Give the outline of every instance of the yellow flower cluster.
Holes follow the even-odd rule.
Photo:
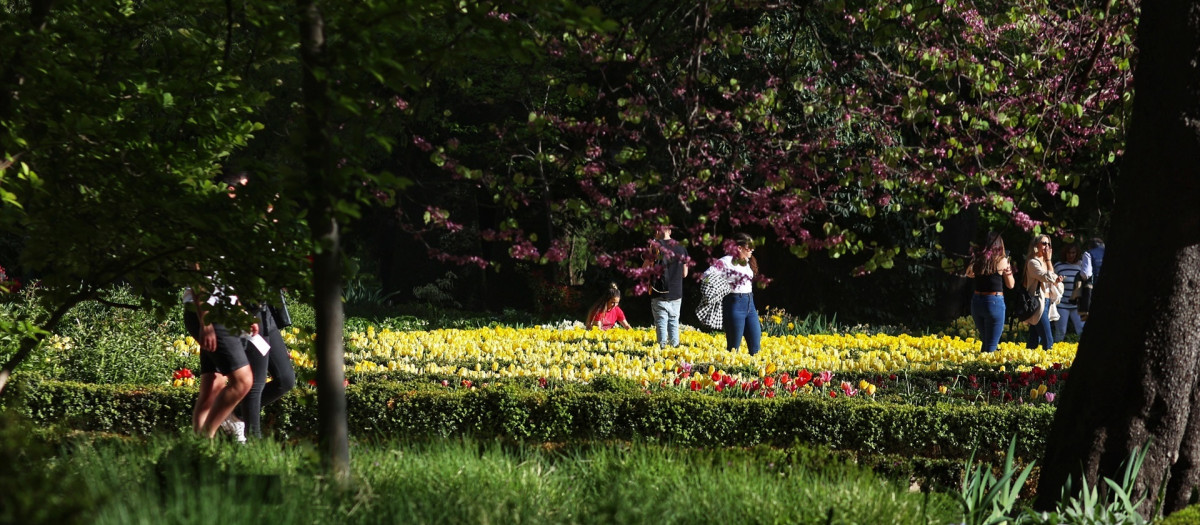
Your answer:
[[[200,348],[198,343],[192,336],[187,336],[183,339],[174,340],[171,345],[167,348],[168,353],[169,351],[184,357],[195,356],[199,355]]]
[[[974,320],[969,316],[964,316],[956,319],[945,329],[939,332],[940,335],[962,338],[963,339],[978,337]],[[1028,329],[1028,325],[1014,319],[1007,319],[1003,328],[1002,335],[1004,339],[1012,341],[1017,340],[1023,340]]]
[[[711,363],[719,369],[752,368],[760,377],[767,370],[793,371],[802,369],[848,373],[886,373],[904,370],[952,370],[973,362],[1001,369],[1026,371],[1037,365],[1045,370],[1057,362],[1069,368],[1076,351],[1076,344],[1058,343],[1051,352],[1027,349],[1016,343],[1001,343],[997,352],[982,354],[976,339],[939,336],[841,334],[827,335],[763,337],[761,352],[752,357],[743,350],[735,353],[725,350],[725,335],[683,330],[679,347],[658,348],[652,329],[600,330],[496,327],[421,331],[378,331],[372,327],[365,332],[349,333],[346,339],[346,369],[348,373],[377,373],[386,371],[399,375],[456,376],[477,381],[521,377],[585,382],[601,375],[612,375],[646,383],[672,381],[685,363]],[[313,366],[311,337],[294,328],[284,334],[291,353],[297,370],[310,370]]]
[[[74,347],[73,340],[68,336],[64,336],[56,334],[52,334],[46,342],[47,346],[55,350],[62,351],[69,350]]]

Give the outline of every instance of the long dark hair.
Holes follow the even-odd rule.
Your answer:
[[[587,314],[586,320],[589,322],[595,319],[598,314],[603,311],[609,301],[615,298],[619,300],[621,296],[621,292],[616,283],[610,283],[604,294],[592,305]]]
[[[744,233],[738,233],[733,236],[735,244],[740,247],[754,249],[754,243],[752,237]],[[755,276],[759,274],[757,261],[753,254],[751,254],[747,262]]]
[[[975,249],[972,259],[972,270],[976,276],[994,274],[998,272],[998,265],[1007,255],[1003,239],[999,232],[988,232],[987,240],[982,246]]]

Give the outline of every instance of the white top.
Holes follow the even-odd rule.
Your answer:
[[[739,264],[734,262],[732,256],[727,255],[718,260],[713,264],[730,283],[731,293],[752,293],[752,280],[754,276],[749,264]]]

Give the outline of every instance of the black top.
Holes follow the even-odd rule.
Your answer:
[[[682,244],[672,239],[665,239],[656,241],[661,249],[657,265],[662,271],[661,275],[655,279],[653,288],[652,297],[656,299],[671,300],[681,299],[683,295],[683,276],[684,266],[688,257],[686,249]]]
[[[1003,275],[996,273],[987,275],[977,275],[974,279],[975,291],[980,292],[1003,292]]]

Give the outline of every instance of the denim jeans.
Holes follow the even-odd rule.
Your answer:
[[[1051,323],[1049,319],[1049,308],[1050,302],[1048,298],[1044,300],[1044,306],[1042,316],[1037,324],[1029,326],[1029,332],[1027,348],[1032,349],[1040,346],[1045,350],[1049,350],[1053,347],[1054,341],[1052,331]]]
[[[1073,325],[1075,335],[1081,334],[1084,324],[1076,307],[1065,307],[1061,304],[1058,309],[1060,316],[1059,320],[1053,322],[1054,342],[1061,342],[1065,337],[1069,322]]]
[[[652,299],[650,305],[655,325],[657,340],[660,347],[664,347],[668,344],[675,347],[679,346],[679,320],[682,299],[670,300]]]
[[[1006,310],[1003,295],[988,295],[974,294],[971,303],[971,312],[977,330],[982,352],[991,352],[996,351],[1004,326]]]
[[[730,293],[725,296],[722,302],[723,325],[727,341],[727,346],[732,352],[740,349],[742,339],[744,334],[750,355],[754,355],[759,352],[761,339],[761,327],[758,314],[751,293],[742,293],[738,294]]]

